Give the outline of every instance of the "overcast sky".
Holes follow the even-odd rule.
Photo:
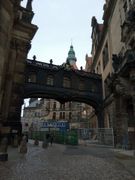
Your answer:
[[[67,55],[72,41],[76,55],[78,67],[85,66],[85,57],[86,53],[90,56],[91,48],[91,20],[92,16],[96,16],[99,23],[102,23],[103,8],[104,0],[33,0],[33,10],[35,14],[33,19],[33,23],[37,25],[39,28],[32,42],[32,48],[28,56],[31,59],[35,54],[37,56],[37,60],[45,62],[49,62],[50,59],[53,59],[53,63],[59,65],[66,61]],[[22,5],[25,6],[26,4],[26,0],[23,0]]]

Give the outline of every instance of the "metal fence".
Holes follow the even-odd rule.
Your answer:
[[[78,129],[78,136],[79,140],[83,140],[83,141],[88,143],[91,144],[98,144],[103,145],[110,146],[114,147],[114,139],[113,128],[82,128]]]
[[[69,130],[71,131],[62,132],[58,131],[52,132],[50,133],[53,133],[54,141],[55,143],[64,144],[74,145],[78,145],[78,135],[77,131],[73,130]],[[33,131],[29,133],[29,139],[34,139],[34,140],[36,139],[42,141],[46,140],[46,134],[51,132],[41,131]]]

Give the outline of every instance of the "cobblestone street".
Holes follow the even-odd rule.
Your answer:
[[[76,146],[78,147],[59,145],[55,144],[51,147],[44,149],[40,146],[35,146],[32,144],[28,144],[28,151],[27,156],[23,157],[18,153],[17,149],[9,148],[9,160],[6,162],[0,162],[0,180],[134,180],[135,176],[121,164],[115,156],[113,152],[107,148],[96,147],[92,146]]]

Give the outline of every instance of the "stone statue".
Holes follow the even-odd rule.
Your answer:
[[[113,63],[112,63],[114,71],[116,72],[118,69],[118,67],[119,69],[122,62],[122,57],[123,56],[114,54],[113,53],[112,58]]]
[[[8,159],[8,155],[7,151],[8,147],[8,141],[7,137],[4,137],[1,142],[0,147],[0,161],[7,161]]]
[[[91,26],[94,27],[97,25],[97,20],[95,16],[93,16],[91,22]]]
[[[129,96],[130,94],[129,88],[130,86],[129,82],[125,79],[121,77],[120,77],[116,79],[114,84],[115,86],[115,92],[120,95],[125,96]]]
[[[26,9],[30,11],[32,11],[32,1],[34,0],[27,0],[27,2]]]
[[[26,154],[27,152],[27,138],[28,137],[24,136],[23,137],[20,144],[19,151],[21,154]]]

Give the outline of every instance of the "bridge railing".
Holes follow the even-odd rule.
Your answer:
[[[56,65],[51,63],[47,63],[39,61],[28,59],[26,61],[27,65],[28,64],[39,67],[47,69],[50,69],[48,68],[55,70],[63,69],[67,71],[73,71],[79,75],[83,76],[87,76],[95,78],[101,78],[101,75],[94,73],[87,72],[83,70],[73,69],[67,69],[65,68],[61,65]]]

